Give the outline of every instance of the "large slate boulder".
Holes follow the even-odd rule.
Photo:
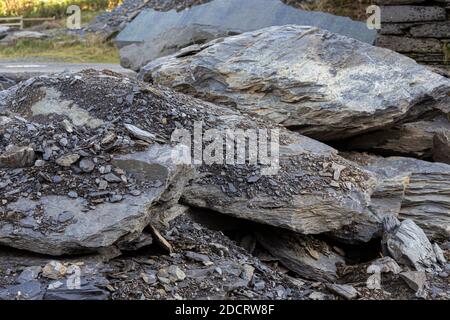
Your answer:
[[[144,80],[169,86],[179,91],[191,94],[206,100],[231,106],[250,114],[260,116],[317,139],[325,141],[348,138],[365,132],[392,126],[399,123],[410,122],[423,115],[450,111],[450,80],[434,73],[410,59],[399,54],[317,28],[291,25],[278,27],[273,27],[213,41],[201,46],[192,46],[177,54],[155,60],[141,70],[140,77]]]
[[[137,70],[148,62],[159,57],[173,53],[191,44],[200,44],[233,33],[252,31],[271,26],[278,26],[291,24],[315,26],[369,43],[373,44],[376,36],[376,30],[369,30],[364,22],[353,21],[346,17],[341,17],[321,12],[314,12],[301,10],[288,5],[279,0],[214,0],[182,11],[172,10],[165,12],[150,9],[142,11],[115,39],[116,44],[120,47],[121,63],[125,67]]]

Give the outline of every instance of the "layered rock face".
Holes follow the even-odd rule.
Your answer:
[[[174,55],[155,60],[141,70],[140,77],[144,80],[172,87],[176,90],[196,96],[206,100],[230,106],[252,115],[256,115],[280,124],[314,138],[324,141],[347,138],[367,132],[415,121],[419,118],[437,116],[450,111],[450,80],[432,72],[410,59],[383,48],[379,48],[316,28],[297,26],[281,26],[268,28],[218,40],[199,46],[192,46]]]
[[[448,46],[448,40],[450,37],[450,2],[446,0],[436,1],[420,0],[422,1],[394,0],[378,0],[375,2],[383,6],[381,8],[382,20],[381,29],[376,42],[379,46],[387,48],[407,55],[421,63],[436,66],[445,70],[450,71],[448,64],[450,57],[450,49]]]
[[[347,230],[347,238],[356,237],[352,232],[356,232],[360,236],[366,234],[369,229],[373,233],[374,225],[378,225],[387,215],[394,215],[402,219],[411,219],[421,227],[431,239],[447,239],[450,235],[450,209],[449,184],[450,166],[446,164],[423,161],[412,158],[396,157],[385,158],[363,154],[352,153],[344,156],[360,164],[365,168],[377,175],[381,183],[373,195],[372,206],[370,210],[374,222],[371,228],[370,219],[366,219],[361,225]],[[360,227],[366,223],[366,228]]]

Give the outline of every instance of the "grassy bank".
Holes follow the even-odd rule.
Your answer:
[[[19,41],[13,46],[0,46],[0,60],[11,60],[22,59],[31,60],[36,59],[62,62],[85,63],[119,63],[119,57],[118,51],[111,43],[104,43],[94,36],[87,36],[84,40],[74,36],[62,36],[46,40],[23,40]]]
[[[71,5],[77,5],[85,12],[97,12],[111,9],[120,4],[123,0],[0,0],[0,16],[14,16],[37,17],[52,17],[61,18],[66,16],[67,7]]]

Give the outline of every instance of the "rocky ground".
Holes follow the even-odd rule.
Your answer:
[[[182,300],[186,299],[273,300],[450,300],[450,78],[395,52],[313,27],[291,25],[271,27],[192,45],[141,65],[139,75],[102,70],[65,71],[37,76],[0,75],[0,300],[80,299],[85,300]],[[181,9],[207,1],[128,1],[112,12],[101,15],[85,31],[100,32],[108,40],[146,7],[160,10]],[[23,34],[0,30],[0,44],[14,43],[16,37],[42,36],[29,31]],[[244,142],[245,152],[239,155],[235,140]],[[300,6],[303,1],[285,1]],[[269,163],[260,158],[271,155]]]
[[[352,194],[370,194],[371,173],[342,158],[332,148],[281,128],[281,144],[295,149],[281,158],[289,164],[274,180],[255,175],[261,168],[249,166],[234,168],[199,166],[199,172],[207,173],[182,191],[189,175],[187,169],[163,159],[161,149],[170,148],[169,137],[175,127],[192,128],[193,120],[203,120],[206,127],[220,128],[226,124],[244,128],[258,126],[277,127],[265,121],[248,117],[230,109],[206,103],[161,87],[154,86],[108,71],[90,71],[34,78],[1,92],[0,117],[1,212],[0,241],[5,246],[0,249],[0,299],[312,299],[448,299],[450,294],[448,260],[450,245],[443,237],[430,243],[424,232],[411,220],[384,222],[382,239],[376,236],[369,242],[348,242],[348,236],[330,231],[349,223],[350,215],[332,216],[325,196],[346,199],[350,181]],[[293,199],[316,195],[323,208],[315,204],[315,210],[325,217],[322,222],[303,223],[309,219],[301,202]],[[274,215],[280,205],[286,208],[279,212],[298,211],[289,224],[283,220],[283,215]],[[296,142],[303,146],[302,156],[294,158]],[[350,210],[345,201],[334,207],[339,211]],[[290,178],[294,170],[304,172],[300,180]],[[148,210],[134,211],[142,202],[148,203]],[[345,155],[349,159],[368,165],[369,161]],[[190,209],[176,203],[180,195],[182,202],[194,208]],[[233,209],[243,196],[244,205]],[[199,206],[225,213],[200,210]],[[215,184],[223,194],[212,192]],[[274,224],[272,228],[253,221]],[[252,198],[259,198],[261,203],[252,203]],[[380,228],[375,224],[370,234]]]

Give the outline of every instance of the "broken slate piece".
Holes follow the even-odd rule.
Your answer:
[[[409,272],[404,272],[400,274],[400,276],[407,284],[410,288],[416,292],[421,291],[424,287],[426,283],[427,279],[426,274],[424,271],[407,271]]]

